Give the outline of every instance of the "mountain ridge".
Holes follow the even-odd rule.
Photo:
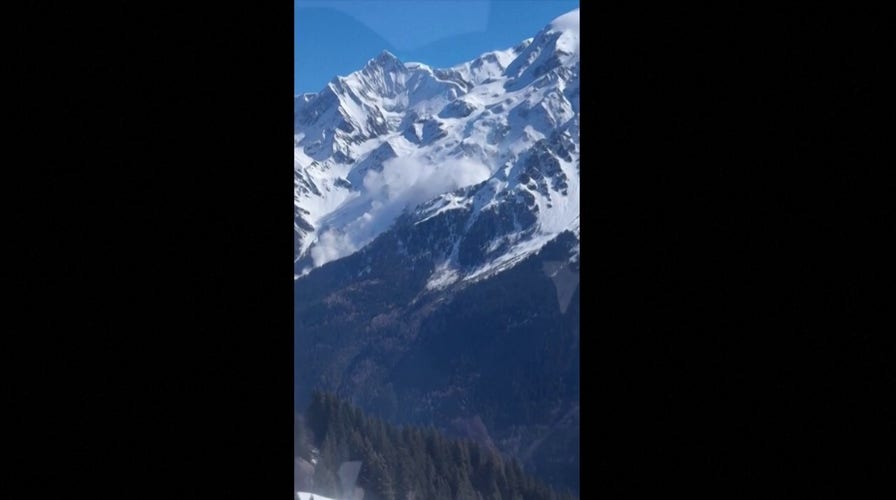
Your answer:
[[[506,190],[528,199],[538,227],[522,242],[511,242],[504,254],[491,257],[506,262],[529,253],[563,230],[577,231],[578,192],[578,9],[556,19],[535,36],[509,49],[488,52],[471,61],[443,69],[434,69],[422,63],[404,63],[384,49],[361,69],[344,77],[335,77],[320,93],[295,96],[295,144],[296,278],[336,258],[354,253],[391,227],[400,214],[442,201],[441,211],[473,202],[473,211],[491,207],[487,192],[497,197]],[[532,153],[555,157],[548,175],[533,166]],[[467,192],[467,202],[458,203],[462,192]],[[474,185],[481,185],[475,192],[463,190]]]

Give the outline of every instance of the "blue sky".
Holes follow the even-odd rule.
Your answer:
[[[404,62],[419,61],[434,67],[448,67],[474,58],[484,52],[512,47],[524,39],[533,36],[554,18],[579,6],[579,0],[295,0],[295,93],[318,92],[336,75],[345,75],[358,69],[384,49],[390,51]]]

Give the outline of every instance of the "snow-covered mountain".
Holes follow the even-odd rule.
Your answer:
[[[510,49],[487,53],[472,61],[447,69],[433,69],[421,63],[402,63],[386,51],[353,74],[335,79],[320,92],[295,98],[295,207],[296,211],[295,320],[295,401],[302,406],[315,388],[330,391],[395,424],[433,425],[445,432],[473,440],[519,459],[529,471],[553,485],[578,491],[579,381],[579,54],[578,9],[554,20],[534,37]]]
[[[459,282],[474,280],[513,266],[567,230],[579,236],[579,15],[578,8],[554,20],[535,36],[512,48],[486,53],[474,60],[446,69],[435,69],[421,63],[404,63],[385,51],[351,75],[335,78],[318,94],[304,94],[295,98],[295,274],[298,278],[327,263],[359,252],[400,220],[413,227],[434,229],[411,236],[426,239],[428,257],[438,262],[426,286],[436,290]]]

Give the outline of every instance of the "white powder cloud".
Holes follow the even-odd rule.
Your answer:
[[[411,158],[397,158],[384,162],[382,172],[370,171],[363,180],[363,195],[328,220],[348,221],[338,227],[324,228],[310,252],[316,266],[349,255],[364,246],[388,228],[405,209],[410,209],[441,194],[484,181],[492,174],[485,165],[464,159],[449,160],[435,164],[427,164]]]

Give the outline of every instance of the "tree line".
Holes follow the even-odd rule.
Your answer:
[[[343,495],[337,473],[341,463],[360,460],[361,466],[356,485],[364,489],[364,500],[572,500],[576,498],[570,492],[558,492],[525,472],[516,460],[504,457],[494,450],[483,447],[471,441],[447,438],[433,427],[395,427],[378,418],[366,415],[360,410],[330,393],[314,392],[304,420],[296,428],[296,454],[304,459],[316,461],[313,474],[313,488],[316,493],[332,497]]]

